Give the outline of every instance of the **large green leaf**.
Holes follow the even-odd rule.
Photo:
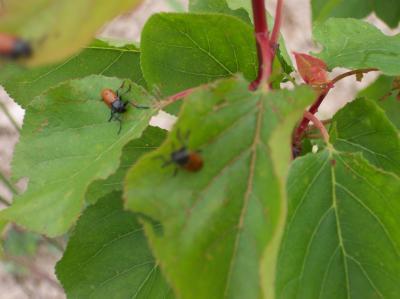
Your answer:
[[[172,291],[165,281],[149,248],[141,226],[134,214],[123,210],[120,192],[114,192],[101,199],[97,204],[86,209],[84,213],[80,218],[68,243],[67,249],[56,267],[57,275],[65,290],[68,298],[85,299],[90,298],[103,299],[123,299],[134,298],[151,299],[174,298]]]
[[[379,170],[371,165],[359,155],[345,154],[330,148],[316,155],[310,154],[295,161],[290,173],[288,187],[289,203],[288,220],[278,263],[277,297],[284,299],[309,299],[313,298],[336,299],[371,299],[375,298],[388,299],[397,299],[400,292],[399,276],[400,277],[400,179],[393,175]]]
[[[189,0],[189,11],[194,12],[218,13],[235,16],[241,19],[246,22],[251,24],[251,21],[249,15],[245,9],[239,8],[234,10],[229,8],[228,4],[227,4],[226,0]]]
[[[376,14],[391,27],[397,27],[400,20],[400,2],[396,0],[371,0],[367,1],[363,0],[312,0],[312,12],[314,21],[324,21],[330,17],[336,17],[347,18],[351,17],[356,18],[364,18],[372,12],[375,11]]]
[[[40,64],[58,61],[72,55],[83,47],[90,43],[98,30],[107,21],[121,13],[138,5],[142,1],[138,0],[116,0],[112,1],[102,0],[60,0],[56,1],[50,0],[26,0],[22,1],[14,0],[2,0],[4,9],[1,13],[0,25],[1,31],[12,32],[30,41],[34,48],[34,55],[31,63],[36,64]]]
[[[391,171],[400,176],[400,138],[396,129],[386,116],[383,110],[377,106],[374,102],[366,99],[358,99],[348,104],[335,115],[333,119],[334,124],[333,129],[333,138],[332,142],[337,150],[348,152],[362,152],[364,157],[371,163],[384,170]]]
[[[148,223],[144,226],[155,254],[169,279],[173,284],[179,298],[260,298],[264,287],[267,298],[272,298],[276,257],[286,212],[284,183],[290,159],[290,138],[293,127],[315,95],[309,88],[303,87],[294,90],[264,93],[260,91],[252,93],[248,91],[248,83],[244,80],[235,78],[220,81],[195,93],[186,99],[178,122],[164,144],[156,151],[141,158],[127,175],[125,194],[127,208],[144,214],[163,225],[163,233],[158,235]],[[190,131],[188,145],[191,150],[201,150],[205,168],[195,174],[182,170],[173,176],[174,166],[162,168],[161,155],[168,159],[172,145],[179,145],[178,130],[183,135]]]
[[[236,73],[243,73],[246,79],[251,80],[256,77],[257,69],[257,60],[255,42],[252,27],[239,19],[231,16],[218,14],[189,14],[163,13],[153,15],[146,24],[142,32],[141,45],[141,62],[143,73],[149,87],[155,86],[165,95],[173,94],[187,88],[197,86],[224,77],[231,76]]]
[[[81,52],[69,58],[62,62],[47,66],[38,67],[29,69],[16,65],[7,65],[3,67],[0,73],[0,83],[6,90],[12,98],[25,107],[37,96],[49,88],[54,86],[66,80],[85,77],[89,75],[95,74],[113,77],[126,78],[140,85],[145,84],[140,67],[140,51],[133,45],[118,46],[113,46],[104,41],[96,40]]]
[[[92,183],[88,189],[85,198],[89,203],[95,203],[100,198],[114,191],[122,191],[123,187],[123,180],[129,168],[144,154],[157,148],[165,138],[166,134],[164,130],[156,127],[148,127],[143,133],[140,139],[136,139],[131,141],[123,148],[119,167],[117,171],[106,179],[99,180]]]
[[[132,140],[140,137],[143,131],[148,125],[149,119],[155,113],[154,109],[141,110],[128,106],[128,112],[122,115],[122,133],[117,134],[119,127],[118,122],[107,122],[111,110],[100,100],[100,93],[103,88],[110,88],[117,89],[123,80],[98,76],[91,76],[84,79],[68,81],[36,98],[28,107],[26,116],[19,143],[16,148],[13,163],[14,178],[29,177],[29,184],[27,192],[17,197],[12,206],[0,213],[0,218],[15,222],[31,230],[53,236],[60,235],[66,232],[76,220],[81,210],[84,200],[84,195],[89,184],[98,179],[105,179],[117,170],[123,147]],[[151,104],[151,97],[140,87],[131,83],[132,90],[123,99],[133,99],[138,103]]]
[[[353,69],[368,68],[377,68],[387,75],[400,75],[400,35],[392,36],[388,36],[384,34],[376,27],[366,22],[353,19],[330,19],[324,23],[318,23],[314,29],[314,37],[324,48],[322,52],[317,56],[325,61],[329,68],[342,67]]]
[[[382,75],[372,84],[358,94],[358,97],[362,98],[362,97],[373,100],[384,110],[387,116],[396,127],[400,131],[400,102],[397,96],[400,91],[398,90],[392,90],[394,86],[393,85],[395,78],[383,75]]]

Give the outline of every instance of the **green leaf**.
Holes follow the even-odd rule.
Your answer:
[[[68,244],[66,251],[56,267],[56,273],[66,292],[68,298],[125,299],[129,298],[144,299],[150,299],[174,298],[173,292],[165,281],[149,248],[141,226],[135,214],[123,210],[120,193],[114,192],[101,199],[97,204],[86,209],[84,213],[80,218]]]
[[[166,134],[164,130],[156,127],[148,127],[143,133],[140,139],[133,140],[124,147],[122,151],[120,165],[117,171],[106,179],[96,181],[91,184],[88,189],[85,198],[88,202],[93,204],[100,198],[114,191],[122,191],[123,185],[123,180],[128,170],[142,155],[159,147],[161,143],[165,138]]]
[[[247,23],[251,24],[251,21],[249,15],[245,9],[239,8],[234,10],[229,8],[228,3],[224,0],[189,0],[189,12],[210,13],[218,13],[235,16],[241,19]]]
[[[267,293],[266,298],[272,298],[276,257],[286,212],[284,190],[284,183],[290,159],[290,138],[293,127],[307,105],[311,103],[315,95],[308,87],[302,87],[291,91],[249,92],[246,80],[235,78],[221,81],[198,91],[186,99],[177,124],[164,143],[158,150],[141,158],[127,175],[125,189],[126,207],[144,214],[163,225],[163,234],[157,234],[149,224],[144,225],[153,250],[169,280],[181,298],[261,298],[263,286]],[[187,143],[190,150],[201,150],[204,167],[198,172],[189,172],[182,169],[173,177],[174,166],[163,167],[162,157],[169,159],[172,146],[179,146],[178,130],[183,135],[190,132]]]
[[[140,67],[140,52],[134,45],[127,45],[119,47],[111,45],[104,41],[96,40],[81,52],[69,58],[62,62],[51,65],[28,69],[22,67],[17,65],[6,64],[0,73],[0,84],[4,87],[11,97],[15,99],[18,103],[25,107],[37,96],[49,88],[70,79],[82,78],[94,74],[103,75],[112,77],[127,78],[140,85],[145,85],[144,79]]]
[[[5,210],[0,212],[0,218],[15,222],[31,230],[51,236],[56,236],[65,233],[73,224],[81,211],[87,187],[95,180],[106,178],[117,170],[123,147],[132,140],[139,138],[148,125],[150,117],[155,113],[154,109],[138,109],[128,106],[128,112],[122,115],[122,132],[118,134],[119,125],[118,121],[108,122],[110,110],[100,99],[100,93],[103,88],[111,88],[115,90],[121,86],[122,80],[98,76],[91,76],[84,79],[66,82],[36,98],[27,108],[26,116],[19,143],[14,154],[13,166],[14,178],[29,177],[29,186],[28,191],[17,197],[12,206]],[[134,99],[135,102],[150,105],[152,97],[142,88],[131,83],[132,91],[122,98],[128,100]]]
[[[239,19],[228,15],[212,14],[190,14],[162,13],[153,15],[146,24],[142,32],[141,47],[141,62],[143,73],[149,87],[155,86],[165,95],[170,95],[191,87],[197,86],[224,77],[229,77],[236,73],[243,73],[246,79],[252,80],[256,77],[257,69],[257,60],[255,42],[252,27]]]
[[[317,24],[314,29],[314,37],[324,48],[322,52],[317,56],[326,62],[329,68],[339,67],[343,67],[351,69],[370,68],[377,68],[387,75],[400,75],[400,35],[391,36],[387,36],[374,26],[366,22],[353,19],[330,19],[324,23]]]
[[[400,140],[398,132],[388,119],[383,111],[372,101],[364,99],[358,99],[348,104],[333,117],[334,126],[336,131],[333,144],[336,149],[345,152],[362,152],[363,156],[372,164],[384,170],[391,171],[400,176]]]
[[[312,13],[314,21],[322,22],[331,17],[350,18],[364,18],[374,11],[378,16],[390,26],[394,28],[398,26],[400,18],[400,3],[396,0],[371,0],[367,1],[363,0],[312,0]]]
[[[296,299],[322,298],[327,299],[369,298],[396,299],[400,291],[398,280],[400,276],[400,200],[400,178],[375,168],[359,155],[341,153],[331,148],[315,155],[310,154],[295,161],[290,172],[288,183],[289,209],[285,235],[282,243],[278,265],[277,298]]]
[[[393,84],[395,79],[396,78],[382,75],[372,84],[358,94],[358,97],[362,98],[363,97],[368,99],[373,100],[385,111],[386,115],[397,128],[400,131],[400,102],[397,96],[400,92],[397,90],[393,91]]]
[[[6,32],[12,32],[21,37],[31,42],[34,48],[34,55],[30,63],[35,65],[59,61],[79,51],[83,47],[90,43],[99,29],[106,22],[125,11],[133,8],[143,1],[137,0],[117,0],[113,1],[101,0],[60,0],[55,2],[52,0],[29,0],[19,1],[3,0],[4,11],[2,13],[0,21],[0,28]]]

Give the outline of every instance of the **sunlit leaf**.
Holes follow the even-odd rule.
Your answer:
[[[119,125],[118,121],[108,122],[110,110],[100,99],[100,93],[103,88],[119,89],[123,80],[98,76],[91,76],[84,79],[70,81],[49,90],[34,100],[28,107],[19,143],[16,148],[13,164],[14,178],[29,177],[28,191],[18,196],[11,207],[0,212],[0,218],[15,222],[31,230],[53,236],[64,234],[74,223],[81,211],[86,190],[93,181],[106,178],[117,170],[123,147],[132,140],[140,137],[147,126],[151,116],[155,113],[154,109],[137,109],[128,105],[128,112],[122,115],[122,131],[118,135]],[[141,87],[130,83],[132,90],[122,98],[151,106],[152,97]]]
[[[290,140],[293,127],[301,116],[305,107],[314,99],[315,95],[307,86],[290,91],[268,92],[248,92],[248,82],[237,78],[221,81],[200,90],[186,99],[177,124],[160,149],[141,158],[128,174],[125,189],[126,207],[144,214],[155,222],[160,222],[163,227],[162,234],[156,233],[150,224],[145,224],[146,233],[168,279],[181,298],[262,298],[263,286],[266,298],[271,298],[274,289],[275,263],[285,216],[285,204],[284,183],[291,155]],[[199,150],[205,166],[199,172],[189,172],[181,168],[174,177],[174,164],[163,168],[163,157],[169,160],[172,147],[180,144],[178,131],[183,136],[190,132],[186,143],[191,151]]]
[[[18,36],[30,41],[34,49],[34,54],[30,63],[34,65],[55,62],[72,55],[91,42],[97,32],[104,23],[121,13],[127,10],[132,9],[142,2],[139,0],[116,0],[112,1],[100,0],[60,0],[56,1],[48,0],[3,0],[0,22],[0,27],[2,31],[14,33]]]

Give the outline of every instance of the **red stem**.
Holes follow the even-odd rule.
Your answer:
[[[169,97],[164,100],[160,101],[160,103],[159,105],[161,109],[167,106],[176,102],[177,101],[182,99],[186,97],[194,92],[196,88],[189,88]]]
[[[304,114],[304,118],[306,118],[310,121],[313,122],[314,126],[318,129],[323,137],[324,141],[327,143],[329,142],[329,135],[323,123],[313,114],[308,111],[307,110]]]
[[[278,0],[276,8],[275,19],[275,21],[272,33],[271,35],[270,44],[273,50],[275,50],[278,45],[278,41],[280,33],[281,25],[282,21],[283,1],[284,0]]]
[[[308,111],[310,113],[314,115],[318,110],[323,101],[326,97],[329,92],[334,86],[334,84],[343,79],[350,76],[354,75],[367,73],[372,71],[376,71],[378,69],[370,68],[368,69],[362,69],[350,71],[339,75],[329,82],[326,86],[321,92],[316,100],[311,106]],[[293,147],[299,147],[301,142],[302,137],[304,133],[308,127],[310,119],[304,116],[299,125],[295,131],[293,141]]]
[[[259,64],[258,76],[249,86],[250,90],[254,90],[258,88],[259,85],[267,82],[270,76],[272,69],[273,52],[271,51],[269,34],[267,22],[265,5],[264,0],[252,0],[253,15],[254,23],[255,34],[257,45],[257,49]]]

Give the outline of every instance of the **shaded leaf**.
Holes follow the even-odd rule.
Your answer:
[[[398,279],[400,275],[400,217],[400,181],[398,177],[375,168],[359,155],[343,154],[331,148],[315,155],[308,155],[295,161],[291,169],[288,184],[289,208],[285,235],[281,248],[278,266],[277,297],[288,299],[294,298],[299,299],[322,298],[326,299],[369,298],[397,299],[400,290]]]
[[[199,90],[186,99],[177,124],[164,143],[158,150],[141,158],[127,175],[125,192],[126,206],[130,209],[143,213],[163,225],[163,234],[158,234],[146,223],[145,230],[155,254],[180,298],[261,298],[264,286],[267,298],[271,298],[274,288],[275,262],[285,215],[284,183],[291,153],[290,138],[293,127],[305,108],[316,96],[309,88],[304,86],[293,91],[261,92],[249,92],[246,80],[236,78],[221,81]],[[190,150],[201,150],[204,167],[198,172],[189,172],[182,169],[173,177],[174,166],[162,167],[161,157],[169,158],[171,147],[179,144],[178,132],[191,132],[187,143]]]
[[[4,32],[12,32],[21,37],[31,42],[34,48],[34,55],[30,63],[35,65],[59,61],[79,51],[83,47],[90,43],[101,26],[112,18],[125,11],[133,8],[142,2],[139,0],[117,0],[112,2],[104,0],[61,0],[57,1],[47,0],[29,0],[19,1],[3,0],[3,10],[0,21],[0,26]]]
[[[154,299],[174,298],[173,293],[165,281],[149,249],[142,227],[139,223],[136,215],[123,210],[119,192],[114,192],[101,199],[97,204],[86,209],[84,213],[80,218],[68,243],[67,249],[56,267],[56,273],[66,292],[68,298],[125,299],[131,298]]]
[[[61,235],[67,231],[75,221],[81,211],[87,186],[95,180],[104,179],[116,171],[123,147],[132,140],[140,137],[143,131],[148,125],[150,117],[156,112],[152,109],[141,110],[128,106],[128,112],[122,115],[122,132],[118,134],[119,125],[117,121],[107,122],[111,110],[100,100],[100,93],[103,88],[118,89],[122,83],[120,79],[97,76],[91,76],[84,79],[69,81],[49,90],[37,98],[28,106],[26,116],[19,143],[16,148],[13,163],[14,178],[29,177],[29,184],[27,192],[18,196],[11,207],[0,212],[0,218],[15,222],[31,230],[51,236]],[[133,99],[138,103],[151,105],[151,97],[140,87],[131,83],[132,91],[122,99],[129,100]]]
[[[348,0],[344,1],[324,0],[311,0],[313,20],[321,22],[331,17],[350,18],[363,18],[367,16],[372,12],[375,12],[379,18],[386,22],[389,26],[394,28],[398,26],[400,19],[400,3],[396,0],[371,0],[367,1],[363,0]]]
[[[159,147],[162,141],[165,139],[166,131],[156,127],[148,127],[143,133],[140,139],[136,139],[131,141],[123,148],[119,167],[117,171],[106,179],[96,181],[91,184],[88,189],[85,198],[90,203],[95,203],[100,198],[114,191],[122,191],[123,185],[123,180],[128,170],[142,155]]]
[[[324,23],[317,24],[314,29],[314,37],[324,48],[322,52],[317,56],[327,63],[328,67],[331,69],[335,67],[343,67],[351,69],[370,68],[377,68],[387,75],[400,75],[400,65],[398,62],[400,58],[400,35],[390,36],[385,35],[376,27],[366,22],[353,19],[330,19]]]
[[[141,47],[142,51],[141,62],[143,73],[149,87],[156,86],[165,96],[224,77],[231,76],[236,73],[243,73],[246,79],[252,80],[256,77],[257,69],[257,59],[254,35],[251,26],[232,16],[216,14],[190,14],[163,13],[153,15],[146,24],[142,32]]]
[[[145,86],[145,84],[140,67],[140,52],[134,45],[126,45],[119,47],[111,45],[104,41],[96,40],[81,52],[69,58],[62,62],[46,66],[29,69],[16,65],[6,64],[0,73],[0,84],[4,87],[11,97],[24,107],[30,103],[34,98],[49,88],[54,86],[66,80],[80,78],[94,74],[130,79],[137,84]]]
[[[396,78],[382,75],[372,84],[358,94],[358,97],[364,97],[368,99],[373,100],[385,111],[386,115],[397,128],[400,131],[400,100],[398,99],[398,95],[400,91],[399,88],[395,89],[395,79]]]
[[[251,21],[249,15],[246,10],[242,8],[234,9],[230,9],[226,1],[227,0],[189,0],[189,12],[210,13],[218,13],[235,16],[241,19],[247,23],[251,24]]]
[[[391,171],[400,176],[400,138],[396,129],[387,118],[384,112],[374,102],[364,99],[358,99],[348,104],[333,117],[335,136],[332,142],[336,149],[347,152],[362,152],[363,156],[372,164],[384,170]]]

